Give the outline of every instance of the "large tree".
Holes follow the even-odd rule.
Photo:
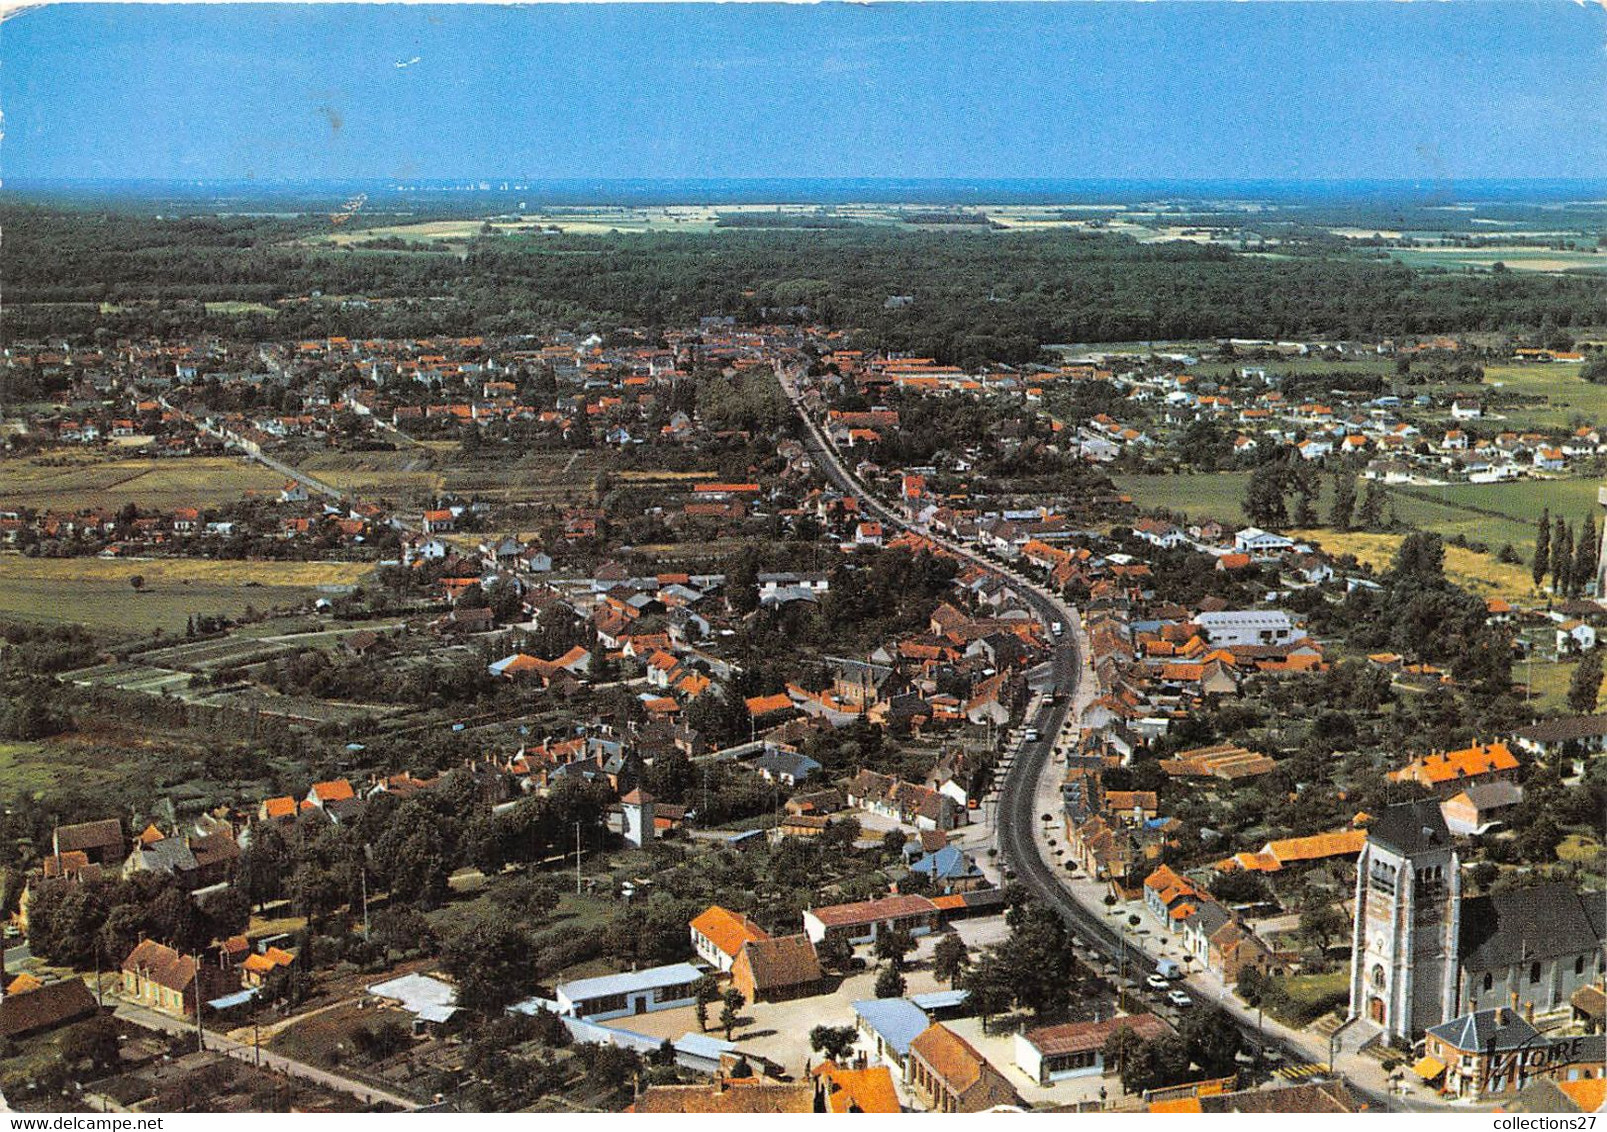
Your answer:
[[[902,972],[895,967],[889,966],[882,969],[875,980],[873,989],[875,996],[880,999],[902,997],[907,987],[907,982]]]
[[[1565,596],[1568,590],[1572,569],[1572,547],[1571,528],[1560,514],[1554,521],[1551,542],[1551,568],[1553,593],[1558,596]]]
[[[1589,714],[1594,712],[1598,704],[1599,693],[1603,677],[1603,653],[1599,650],[1590,650],[1577,664],[1571,677],[1567,695],[1567,703],[1570,710],[1577,714]]]
[[[811,1048],[828,1059],[834,1061],[841,1061],[847,1058],[857,1040],[857,1028],[851,1025],[843,1026],[830,1026],[822,1024],[812,1028],[809,1037]]]
[[[916,941],[906,929],[898,928],[893,930],[879,932],[876,937],[873,948],[875,956],[879,961],[887,962],[892,969],[902,971],[906,956],[916,948]]]
[[[935,977],[954,986],[965,970],[969,961],[969,952],[964,940],[954,933],[944,935],[938,942],[934,950],[933,959],[933,973]]]
[[[1355,474],[1347,469],[1341,469],[1335,474],[1334,494],[1329,513],[1329,526],[1339,531],[1349,531],[1357,501]]]
[[[459,1005],[491,1017],[497,1016],[503,1008],[527,994],[533,985],[536,969],[531,957],[529,936],[512,918],[500,913],[493,913],[471,921],[445,940],[441,953],[442,968],[457,981]]]
[[[1593,516],[1587,514],[1579,532],[1571,578],[1573,591],[1576,596],[1583,593],[1588,585],[1595,580],[1598,562],[1599,539]]]
[[[1375,479],[1369,480],[1363,495],[1358,516],[1358,525],[1364,529],[1374,531],[1385,529],[1386,524],[1386,506],[1388,502],[1388,493],[1379,481]]]
[[[1280,528],[1288,525],[1288,515],[1284,495],[1287,470],[1281,461],[1259,465],[1251,474],[1242,506],[1246,518],[1255,525],[1267,528]]]
[[[746,1003],[745,996],[735,988],[727,988],[722,997],[723,1003],[719,1019],[720,1024],[727,1040],[731,1040],[733,1031],[739,1019],[739,1012]]]
[[[1532,579],[1537,588],[1541,586],[1550,568],[1551,524],[1548,508],[1544,508],[1538,523],[1536,534],[1536,547],[1532,563]]]

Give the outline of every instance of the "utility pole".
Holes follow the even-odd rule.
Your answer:
[[[366,860],[360,871],[362,891],[363,929],[363,937],[366,944],[370,939],[370,930],[368,900],[366,884]]]
[[[582,853],[581,842],[581,824],[578,820],[575,825],[576,833],[576,896],[580,895],[582,888],[581,857]]]
[[[204,1030],[202,1026],[202,998],[203,990],[202,967],[197,953],[192,953],[192,960],[194,968],[195,1017],[197,1045],[198,1052],[204,1052],[205,1048],[204,1039]]]

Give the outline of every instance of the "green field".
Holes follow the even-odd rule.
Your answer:
[[[1486,367],[1484,384],[1468,389],[1476,395],[1493,390],[1499,393],[1516,393],[1528,397],[1546,398],[1545,407],[1496,407],[1494,411],[1502,420],[1493,423],[1511,429],[1572,430],[1580,420],[1593,425],[1607,423],[1607,386],[1584,381],[1580,376],[1581,365],[1574,363],[1555,363],[1494,366]]]
[[[53,786],[59,777],[59,770],[50,759],[43,757],[40,744],[0,742],[0,796],[37,793]]]
[[[443,476],[437,469],[437,458],[426,450],[409,449],[395,452],[330,452],[314,454],[298,462],[298,469],[333,487],[365,497],[390,499],[395,501],[426,500],[441,491]]]
[[[1268,1011],[1289,1025],[1303,1027],[1335,1008],[1342,1007],[1349,994],[1349,972],[1347,964],[1325,974],[1282,977],[1275,981],[1287,997],[1287,1001]]]
[[[1457,484],[1440,487],[1391,488],[1391,493],[1400,519],[1426,530],[1433,530],[1449,537],[1459,533],[1497,549],[1508,542],[1527,558],[1532,555],[1538,517],[1548,508],[1554,520],[1559,515],[1576,524],[1596,512],[1597,479],[1580,479],[1530,480],[1488,485]]]
[[[481,499],[538,504],[589,504],[594,500],[593,484],[608,458],[606,454],[593,452],[538,451],[526,453],[515,460],[479,458],[455,461],[444,474],[444,489],[450,492],[472,494]]]
[[[1164,509],[1196,519],[1214,518],[1226,525],[1243,524],[1244,517],[1241,505],[1250,476],[1250,472],[1226,472],[1209,474],[1177,475],[1154,474],[1138,475],[1119,475],[1112,477],[1119,490],[1132,496],[1135,505],[1140,512]]]
[[[1514,664],[1512,672],[1514,682],[1528,685],[1530,700],[1539,711],[1565,710],[1567,692],[1576,663],[1536,660],[1532,663],[1526,662]]]
[[[367,564],[247,562],[185,559],[135,560],[25,558],[16,555],[0,557],[0,615],[53,623],[76,623],[132,634],[145,634],[157,628],[182,633],[190,614],[240,614],[249,606],[259,610],[300,605],[316,594],[319,584],[352,584],[368,573]],[[146,579],[143,591],[136,591],[129,580],[136,574]]]
[[[1497,551],[1509,543],[1527,560],[1533,552],[1537,520],[1544,508],[1576,524],[1595,512],[1598,481],[1593,478],[1570,479],[1528,480],[1486,485],[1459,484],[1436,487],[1388,487],[1398,519],[1415,528],[1437,532],[1448,539],[1459,535]],[[1250,473],[1244,472],[1187,475],[1118,475],[1113,478],[1119,489],[1131,495],[1140,512],[1164,509],[1196,519],[1212,517],[1226,524],[1245,522],[1241,506]],[[1318,505],[1319,516],[1325,518],[1332,483],[1325,479]]]
[[[283,485],[283,477],[261,465],[236,457],[105,460],[74,455],[65,457],[0,460],[0,506],[70,511],[88,508],[118,509],[131,502],[143,509],[166,511],[183,506],[207,507],[240,500],[249,492],[272,495]]]

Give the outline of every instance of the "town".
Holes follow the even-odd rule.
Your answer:
[[[0,1115],[64,1129],[306,1113],[327,1122],[394,1113],[459,1124],[502,1113],[587,1125],[663,1114],[1066,1115],[1104,1125],[1129,1115],[1434,1114],[1515,1127],[1540,1115],[1584,1128],[1607,1108],[1607,141],[1607,6],[1574,4],[1142,4],[35,4],[7,14],[0,52],[5,164],[0,208]]]
[[[1497,480],[1557,472],[1517,457],[1554,444],[1595,475],[1589,438],[1491,436],[1455,450],[1411,442],[1441,416],[1480,429],[1464,398],[1374,396],[1340,412],[1280,395],[1289,358],[1385,358],[1391,373],[1490,349],[1457,342],[1210,344],[1212,356],[1260,355],[1196,393],[1202,356],[1163,349],[975,371],[854,347],[846,334],[807,324],[739,325],[723,316],[677,330],[505,339],[348,339],[87,349],[19,342],[7,352],[9,378],[48,391],[7,433],[19,481],[142,461],[123,506],[12,505],[0,517],[16,562],[115,564],[125,605],[153,599],[169,566],[342,568],[350,577],[269,608],[190,609],[181,625],[115,641],[60,627],[8,631],[12,737],[45,752],[73,737],[105,750],[134,740],[122,718],[212,738],[193,775],[162,789],[133,764],[111,807],[85,793],[7,810],[18,845],[2,1019],[22,1069],[4,1085],[14,1103],[71,1078],[101,1107],[159,1106],[226,1081],[246,1103],[276,1089],[323,1107],[518,1107],[544,1096],[638,1111],[980,1111],[1000,1106],[1123,1111],[1335,1111],[1530,1097],[1587,1107],[1602,1061],[1601,724],[1595,518],[1564,516],[1526,601],[1478,598],[1453,584],[1439,536],[1412,531],[1382,564],[1323,549],[1350,530],[1389,530],[1386,462],[1479,482],[1463,456],[1488,450]],[[1225,459],[1251,469],[1243,506],[1209,519],[1141,508],[1105,469],[1201,457],[1201,429],[1240,428]],[[1574,669],[1568,714],[1536,715],[1511,670],[1529,652]],[[184,1054],[158,1071],[130,1064],[121,1025]],[[1492,364],[1521,371],[1575,360],[1520,346]],[[1326,517],[1309,513],[1323,477],[1335,481]],[[141,505],[147,475],[178,505]],[[491,1049],[522,1068],[488,1072]]]

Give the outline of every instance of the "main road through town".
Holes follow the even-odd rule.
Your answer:
[[[778,372],[780,384],[804,425],[805,442],[823,472],[840,490],[858,499],[863,511],[889,527],[914,533],[955,556],[1002,578],[1048,628],[1058,623],[1064,631],[1051,635],[1051,695],[1042,699],[1028,726],[1037,730],[1038,739],[1021,744],[998,786],[994,820],[998,843],[1008,868],[1038,897],[1056,909],[1078,939],[1113,962],[1120,963],[1123,975],[1138,983],[1157,970],[1156,960],[1134,945],[1098,911],[1077,901],[1039,850],[1033,827],[1042,817],[1034,812],[1038,788],[1075,702],[1081,670],[1075,609],[1009,564],[1000,563],[966,545],[918,526],[881,500],[848,470],[805,406],[794,373]],[[1280,1028],[1257,1028],[1259,1019],[1236,1001],[1223,1000],[1222,1005],[1263,1048],[1276,1048],[1289,1062],[1310,1063],[1327,1054],[1319,1045]],[[1386,1092],[1351,1079],[1352,1088],[1376,1106],[1391,1107]]]

